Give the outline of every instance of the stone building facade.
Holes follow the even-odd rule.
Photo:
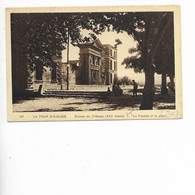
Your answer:
[[[60,56],[54,56],[53,58],[54,64],[51,66],[50,67],[42,66],[42,64],[36,64],[35,70],[32,73],[29,77],[31,78],[32,83],[31,88],[28,88],[28,90],[31,89],[36,91],[41,83],[46,89],[49,88],[56,88],[61,85],[62,75],[62,57]]]
[[[79,70],[78,77],[79,75],[78,83],[76,84],[95,85],[104,84],[109,85],[113,83],[115,78],[117,74],[117,52],[116,48],[108,44],[104,44],[103,46],[99,39],[98,39],[94,41],[93,42],[79,45],[80,49],[80,59]]]
[[[104,83],[107,85],[112,84],[117,75],[117,49],[111,45],[107,44],[103,44],[104,50],[102,54],[102,66],[103,66],[105,70],[104,69],[105,75],[105,79]]]
[[[32,74],[32,89],[36,91],[41,84],[42,84],[44,89],[67,89],[67,70],[68,72],[68,81],[70,86],[72,86],[76,85],[76,81],[77,73],[78,68],[79,60],[73,60],[69,61],[68,69],[67,67],[67,63],[63,62],[62,63],[62,58],[57,58],[55,59],[56,63],[55,66],[51,67],[42,67],[42,71],[37,68],[35,70]]]
[[[103,46],[99,40],[97,40],[90,43],[83,44],[79,45],[80,51],[80,62],[79,66],[78,83],[76,84],[92,85],[96,84],[97,85],[101,84],[101,73],[102,69],[101,58],[102,57],[101,54],[103,50]]]

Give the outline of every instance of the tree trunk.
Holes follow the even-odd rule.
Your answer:
[[[140,108],[140,110],[152,110],[153,106],[154,92],[154,68],[151,60],[147,62],[145,72],[145,84],[143,93],[143,97],[142,102]]]
[[[56,74],[57,76],[56,69],[56,64],[55,61],[52,65],[51,78],[51,83],[56,83],[57,82],[56,79]]]
[[[169,88],[173,91],[175,91],[175,89],[174,76],[173,75],[169,75],[170,81]]]
[[[26,94],[26,90],[28,85],[27,81],[28,75],[27,65],[26,60],[24,56],[23,49],[22,51],[21,47],[13,46],[12,44],[12,93],[13,103],[17,98],[22,97],[24,97]]]
[[[174,76],[171,75],[169,76],[171,85],[175,85],[174,80]]]
[[[162,73],[162,79],[161,92],[162,96],[163,95],[167,94],[168,91],[166,85],[166,73]]]

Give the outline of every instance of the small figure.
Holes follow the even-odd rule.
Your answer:
[[[111,96],[111,92],[110,87],[108,87],[107,92],[107,96],[111,97],[109,96]]]
[[[136,96],[137,98],[137,92],[138,84],[134,81],[136,80],[132,80],[133,84],[133,96]]]
[[[115,80],[112,87],[112,92],[114,93],[116,85],[116,84]]]
[[[124,91],[120,88],[119,83],[117,83],[118,95],[121,96],[122,96],[123,92]]]
[[[42,94],[42,91],[43,85],[41,84],[40,86],[39,84],[38,95],[40,95]]]
[[[123,91],[120,87],[118,82],[116,86],[114,83],[113,88],[114,89],[112,89],[115,96],[122,96]]]

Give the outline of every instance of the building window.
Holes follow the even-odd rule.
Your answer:
[[[112,56],[112,49],[110,49],[110,56]]]
[[[112,70],[112,60],[110,60],[110,70]]]
[[[96,57],[92,56],[93,61],[92,62],[93,65],[95,65],[95,58]]]
[[[110,74],[110,82],[111,84],[113,79],[112,78],[112,74]]]
[[[99,72],[95,70],[91,70],[91,84],[98,84],[99,80]]]
[[[97,65],[100,65],[100,58],[97,58]]]
[[[116,72],[117,68],[117,64],[115,60],[114,62],[114,69]]]

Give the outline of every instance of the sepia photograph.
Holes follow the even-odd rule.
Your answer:
[[[93,120],[124,119],[175,118],[182,118],[181,72],[180,34],[179,6],[145,6],[143,7],[119,7],[67,8],[63,11],[55,9],[21,8],[7,8],[7,38],[8,96],[8,120]]]
[[[9,0],[0,0],[0,13],[2,21],[0,25],[0,57],[1,61],[0,76],[0,175],[0,195],[177,195],[195,195],[195,133],[194,114],[195,108],[194,99],[195,95],[194,84],[195,67],[193,62],[195,37],[195,26],[192,21],[195,16],[193,3],[185,0],[116,0],[112,1],[106,0],[91,1],[87,0],[56,0],[21,1]]]

